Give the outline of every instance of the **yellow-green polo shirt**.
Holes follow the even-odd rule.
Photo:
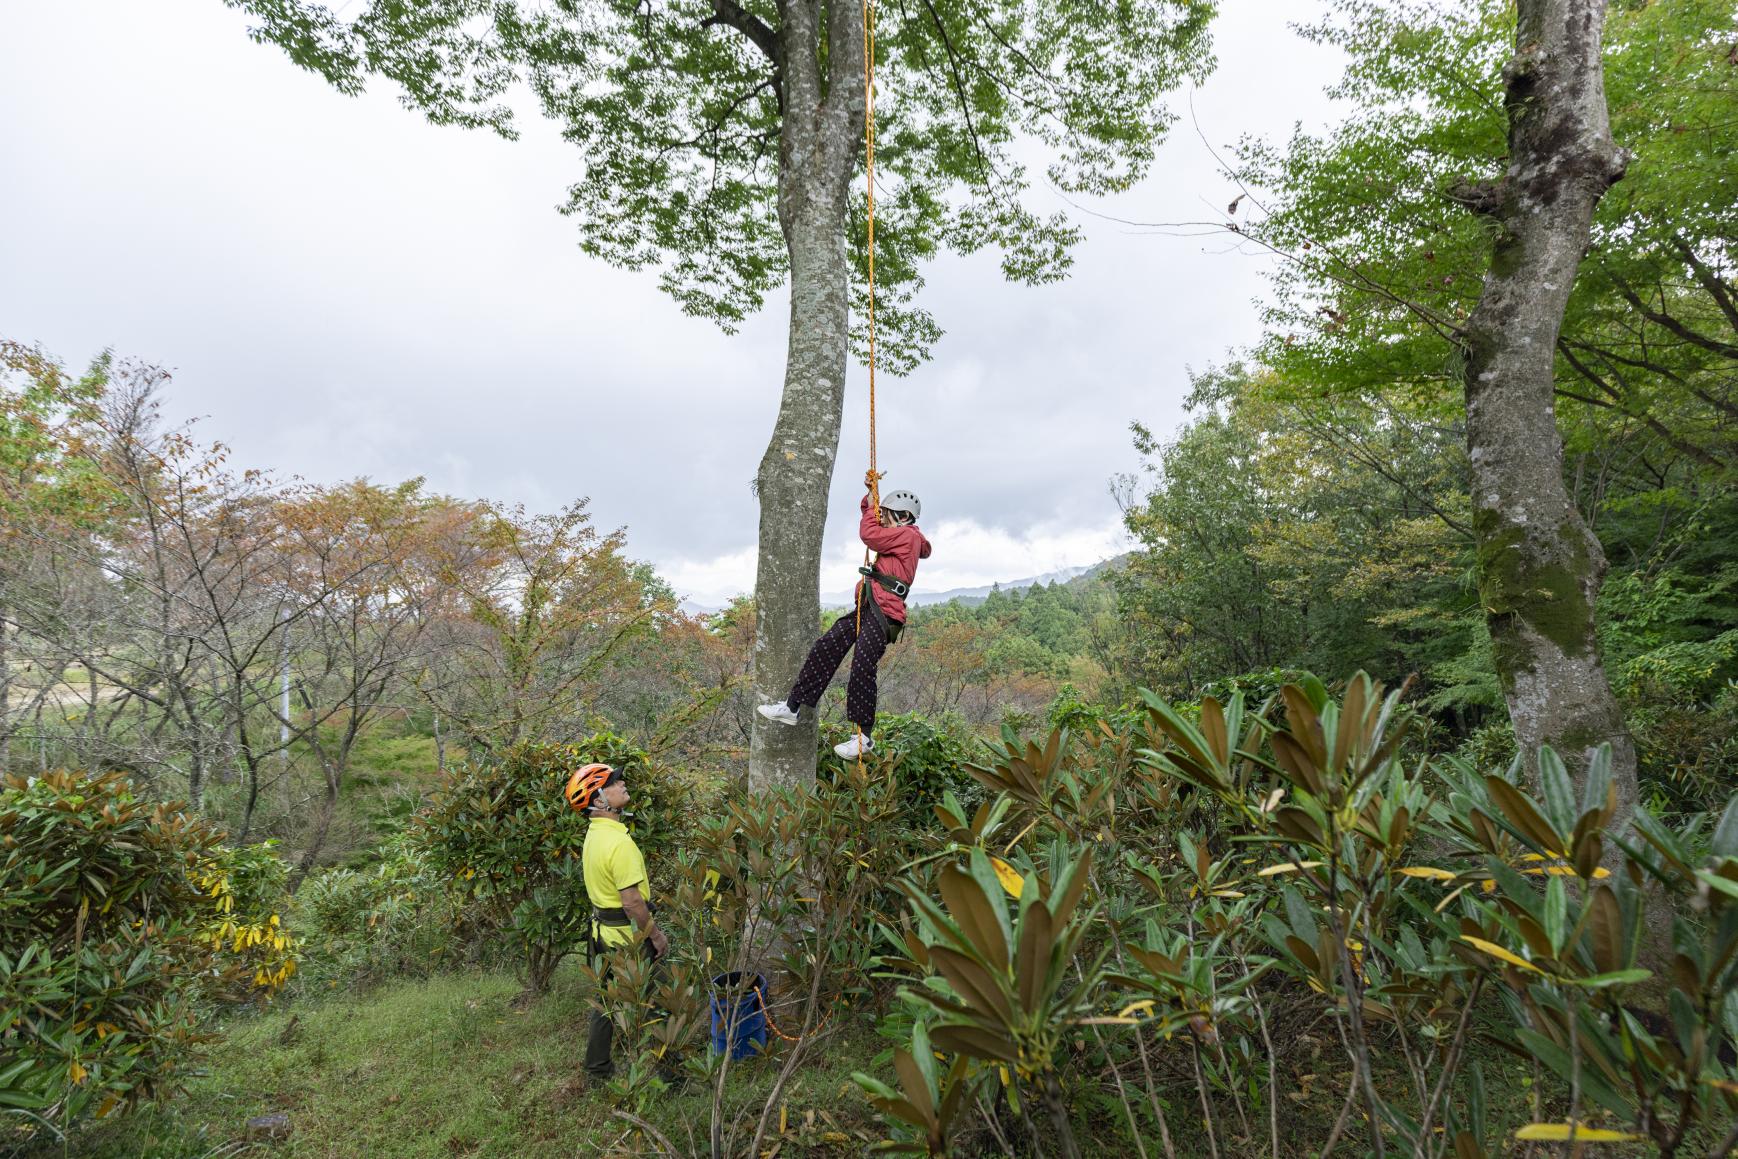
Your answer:
[[[583,876],[590,904],[597,909],[617,909],[622,907],[620,891],[637,885],[644,899],[650,903],[651,897],[643,857],[624,824],[615,818],[593,817],[590,821],[582,851]],[[636,927],[601,925],[599,930],[603,943],[608,946],[621,945],[633,939]]]

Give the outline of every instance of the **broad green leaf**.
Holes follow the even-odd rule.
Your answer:
[[[1202,697],[1200,705],[1200,730],[1208,751],[1221,769],[1229,764],[1230,752],[1228,732],[1223,710],[1218,700],[1212,696]]]
[[[1282,891],[1282,900],[1287,920],[1296,934],[1307,941],[1313,940],[1317,929],[1317,923],[1314,913],[1297,890],[1289,885]]]
[[[1738,882],[1727,878],[1704,869],[1695,870],[1695,876],[1707,885],[1723,894],[1738,899]]]
[[[989,971],[965,955],[947,947],[937,946],[931,948],[930,955],[933,966],[948,982],[965,1003],[987,1021],[992,1020],[1005,1027],[1013,1022],[1013,1011],[1007,995]]]
[[[938,877],[939,888],[949,914],[975,950],[989,963],[998,965],[1008,960],[1007,923],[999,888],[992,886],[996,893],[988,895],[977,876],[962,869],[956,863],[943,866]],[[981,851],[974,850],[972,860],[977,861],[986,857]]]
[[[1652,976],[1652,971],[1640,968],[1631,968],[1579,978],[1569,979],[1575,984],[1585,988],[1598,989],[1616,985],[1629,985],[1643,981]]]
[[[1536,1031],[1520,1028],[1515,1031],[1516,1038],[1524,1048],[1545,1064],[1564,1082],[1568,1082],[1573,1074],[1579,1073],[1583,1095],[1614,1114],[1627,1118],[1635,1112],[1629,1101],[1620,1095],[1597,1073],[1585,1065],[1577,1068],[1567,1051]]]
[[[1493,801],[1516,831],[1542,854],[1557,855],[1564,853],[1566,842],[1563,836],[1556,832],[1529,799],[1505,779],[1497,776],[1487,776],[1485,780],[1488,791]]]
[[[1602,744],[1594,750],[1584,774],[1580,809],[1582,813],[1601,812],[1610,807],[1612,787],[1612,752],[1609,744]]]
[[[1618,971],[1626,959],[1621,912],[1616,896],[1608,885],[1602,883],[1592,888],[1587,900],[1588,914],[1586,935],[1596,969],[1608,973]]]
[[[1710,843],[1710,851],[1713,856],[1720,858],[1738,858],[1738,796],[1734,796],[1729,802],[1712,836]]]
[[[1568,931],[1567,908],[1567,893],[1562,877],[1552,877],[1548,882],[1545,897],[1543,920],[1544,929],[1550,944],[1553,957],[1560,956]]]
[[[1578,818],[1574,788],[1566,767],[1560,756],[1549,746],[1543,746],[1539,753],[1539,773],[1545,814],[1558,833],[1572,832]]]
[[[935,1026],[931,1033],[932,1041],[944,1050],[967,1055],[981,1060],[1014,1063],[1019,1062],[1019,1053],[1014,1044],[1006,1038],[977,1027],[948,1024]]]

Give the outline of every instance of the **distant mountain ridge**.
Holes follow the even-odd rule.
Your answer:
[[[972,587],[950,589],[938,592],[924,591],[920,586],[906,601],[910,607],[923,607],[945,604],[956,600],[968,606],[980,604],[995,590],[1009,591],[1055,583],[1067,584],[1083,578],[1095,576],[1108,569],[1121,567],[1127,558],[1127,553],[1090,565],[1063,568],[1036,576]],[[835,594],[823,594],[822,601],[823,607],[837,607],[851,603],[851,592]]]
[[[983,586],[951,589],[939,592],[915,591],[907,601],[908,605],[918,607],[943,604],[956,600],[969,605],[981,604],[994,589],[1008,591],[1054,583],[1066,583],[1093,570],[1093,566],[1070,567],[1027,578],[999,582]],[[841,602],[849,601],[850,596],[841,596]]]

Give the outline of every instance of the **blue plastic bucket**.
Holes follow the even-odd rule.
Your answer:
[[[764,1052],[767,1042],[767,1024],[763,998],[766,992],[766,982],[762,975],[733,971],[713,977],[710,1004],[713,1053],[728,1052],[733,1061]]]

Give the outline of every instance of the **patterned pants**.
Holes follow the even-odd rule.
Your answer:
[[[861,605],[861,636],[858,631],[858,615],[855,611],[844,614],[813,645],[786,703],[793,709],[817,704],[845,655],[855,645],[847,689],[847,719],[858,726],[866,737],[871,733],[875,722],[878,694],[877,667],[887,645],[882,618],[867,602],[873,599],[861,585],[859,593]]]

